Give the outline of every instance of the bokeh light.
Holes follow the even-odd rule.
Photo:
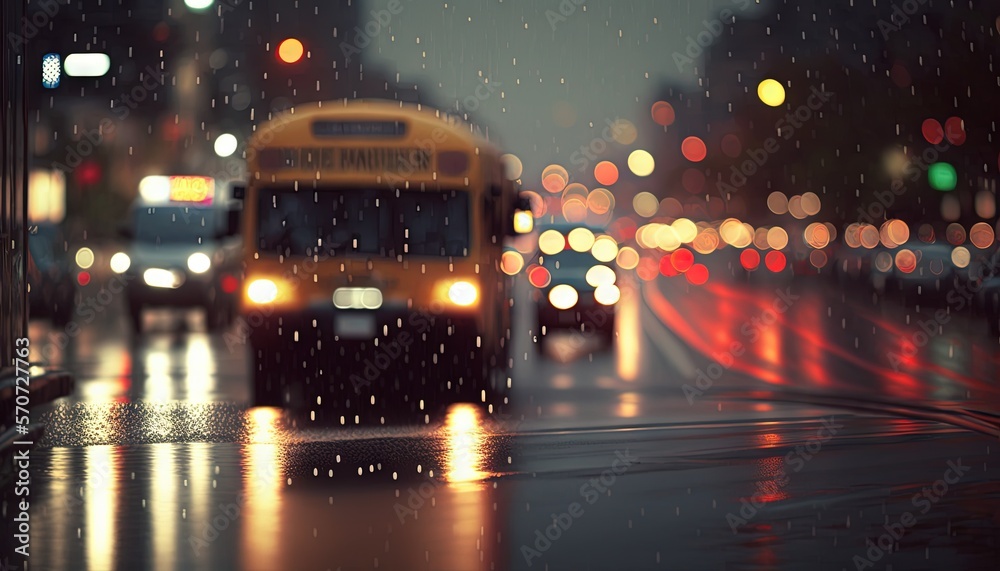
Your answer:
[[[564,250],[566,246],[566,240],[558,230],[550,229],[540,233],[538,240],[538,245],[539,249],[543,254],[552,255],[556,254]]]
[[[504,273],[511,276],[519,273],[524,268],[524,257],[518,252],[509,250],[504,252],[501,257],[501,268]]]
[[[950,191],[956,188],[958,177],[955,169],[951,164],[943,162],[939,162],[931,165],[928,171],[928,180],[932,188],[941,191]]]
[[[302,57],[304,53],[304,46],[300,40],[293,38],[289,38],[282,41],[277,48],[277,54],[280,61],[290,64],[298,62]]]
[[[965,129],[964,122],[960,117],[951,117],[946,120],[944,127],[944,132],[946,137],[951,144],[958,146],[960,146],[965,143],[967,136]]]
[[[916,269],[917,259],[916,254],[911,250],[905,248],[898,251],[895,256],[895,265],[902,273],[911,273]]]
[[[812,192],[807,192],[802,195],[800,204],[803,212],[808,216],[813,216],[819,213],[821,209],[821,202],[819,196]]]
[[[740,255],[740,262],[745,270],[752,271],[759,267],[761,257],[758,251],[753,249],[744,249]]]
[[[780,215],[786,214],[788,211],[788,198],[783,192],[775,191],[770,193],[767,199],[767,205],[770,211],[775,214]]]
[[[967,248],[963,246],[958,246],[952,250],[951,255],[952,264],[959,268],[964,268],[968,266],[971,261],[971,254]]]
[[[610,262],[616,259],[619,254],[618,244],[612,236],[604,235],[596,238],[591,250],[592,255],[598,260],[602,262]]]
[[[788,243],[788,234],[782,227],[773,227],[768,230],[767,237],[767,242],[770,248],[776,250],[780,250],[786,247]]]
[[[663,101],[656,101],[651,108],[651,113],[653,121],[658,124],[665,127],[674,123],[675,119],[675,111],[670,103]]]
[[[785,100],[785,89],[779,82],[773,79],[765,79],[758,85],[757,94],[761,101],[767,105],[773,107],[781,106]]]
[[[941,124],[937,119],[929,118],[923,121],[921,128],[921,133],[926,141],[931,144],[940,144],[944,139],[944,130]]]
[[[952,223],[947,226],[945,234],[946,236],[946,240],[951,244],[957,246],[963,244],[968,236],[963,226],[957,223]]]
[[[510,180],[516,180],[522,177],[523,171],[523,163],[516,155],[508,153],[501,156],[501,162],[503,166],[505,177]]]
[[[984,222],[980,222],[973,225],[969,232],[969,240],[974,246],[980,249],[985,249],[992,245],[995,237],[993,229],[990,225]]]
[[[587,252],[591,249],[595,242],[595,237],[592,231],[587,228],[579,227],[570,231],[567,238],[570,248],[575,251],[580,253]]]
[[[538,265],[533,265],[527,270],[528,279],[530,284],[537,288],[546,288],[551,282],[551,273],[545,268]]]
[[[633,199],[633,208],[638,215],[646,218],[650,218],[656,214],[659,204],[658,199],[652,194],[648,192],[639,192]]]
[[[642,177],[648,176],[653,172],[655,165],[654,159],[650,153],[642,149],[638,149],[629,154],[628,160],[628,165],[633,174]]]
[[[617,166],[613,163],[609,161],[601,161],[595,166],[594,173],[595,180],[602,185],[606,186],[610,186],[616,183],[619,177],[619,172]]]
[[[778,273],[784,270],[786,266],[786,256],[781,252],[772,250],[767,253],[765,257],[765,265],[770,272]]]
[[[709,275],[709,270],[704,264],[693,264],[686,273],[686,278],[688,282],[694,285],[701,285],[707,282]]]
[[[639,263],[640,258],[639,255],[634,248],[627,246],[619,250],[616,258],[616,262],[621,269],[628,270],[633,270]]]
[[[682,273],[690,269],[694,262],[694,254],[689,250],[685,248],[679,248],[670,254],[670,262],[674,269]]]
[[[703,140],[694,136],[683,139],[681,146],[681,150],[684,157],[691,162],[699,162],[705,159],[707,155],[707,148]]]

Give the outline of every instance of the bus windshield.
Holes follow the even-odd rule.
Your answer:
[[[310,256],[322,253],[336,256],[353,255],[387,257],[408,256],[466,257],[469,250],[469,195],[462,191],[399,191],[375,189],[315,189],[297,191],[291,188],[265,188],[260,191],[258,238],[258,247],[262,252],[293,256]]]
[[[135,209],[135,236],[137,241],[151,243],[192,244],[199,244],[214,237],[216,229],[216,216],[214,210],[207,208],[172,206],[158,206],[154,207],[143,207]]]

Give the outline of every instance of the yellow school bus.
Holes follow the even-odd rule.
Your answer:
[[[304,406],[350,417],[363,408],[423,410],[457,399],[503,405],[510,382],[506,374],[511,326],[510,279],[499,267],[505,237],[513,232],[515,212],[527,209],[514,184],[504,176],[500,152],[468,125],[438,111],[414,105],[385,101],[335,101],[299,106],[259,128],[249,143],[247,157],[250,179],[244,194],[245,283],[241,307],[243,332],[251,348],[255,405]]]

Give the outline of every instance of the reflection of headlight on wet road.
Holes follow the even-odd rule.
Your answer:
[[[157,268],[151,268],[144,271],[143,278],[145,283],[151,287],[174,289],[180,286],[183,280],[181,276],[174,272],[168,270]]]
[[[204,253],[197,252],[190,255],[187,260],[187,266],[194,273],[199,274],[207,272],[211,265],[211,259]]]
[[[111,257],[110,266],[113,272],[120,274],[126,272],[130,266],[131,261],[128,255],[123,252],[118,252]]]

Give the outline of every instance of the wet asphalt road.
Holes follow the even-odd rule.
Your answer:
[[[147,315],[148,334],[131,342],[116,299],[64,346],[47,323],[32,324],[35,350],[78,374],[77,393],[46,412],[47,435],[32,457],[32,569],[995,569],[1000,555],[1000,503],[996,459],[1000,350],[973,313],[955,311],[924,344],[917,333],[938,308],[909,308],[845,290],[819,276],[791,281],[756,279],[750,281],[716,279],[698,288],[672,277],[633,286],[619,308],[618,345],[609,353],[587,339],[562,335],[544,360],[535,354],[525,291],[519,294],[512,407],[503,417],[487,418],[475,407],[456,406],[430,423],[322,427],[283,417],[277,409],[246,409],[249,392],[245,347],[204,331],[198,315],[188,315],[186,325],[168,311]]]

